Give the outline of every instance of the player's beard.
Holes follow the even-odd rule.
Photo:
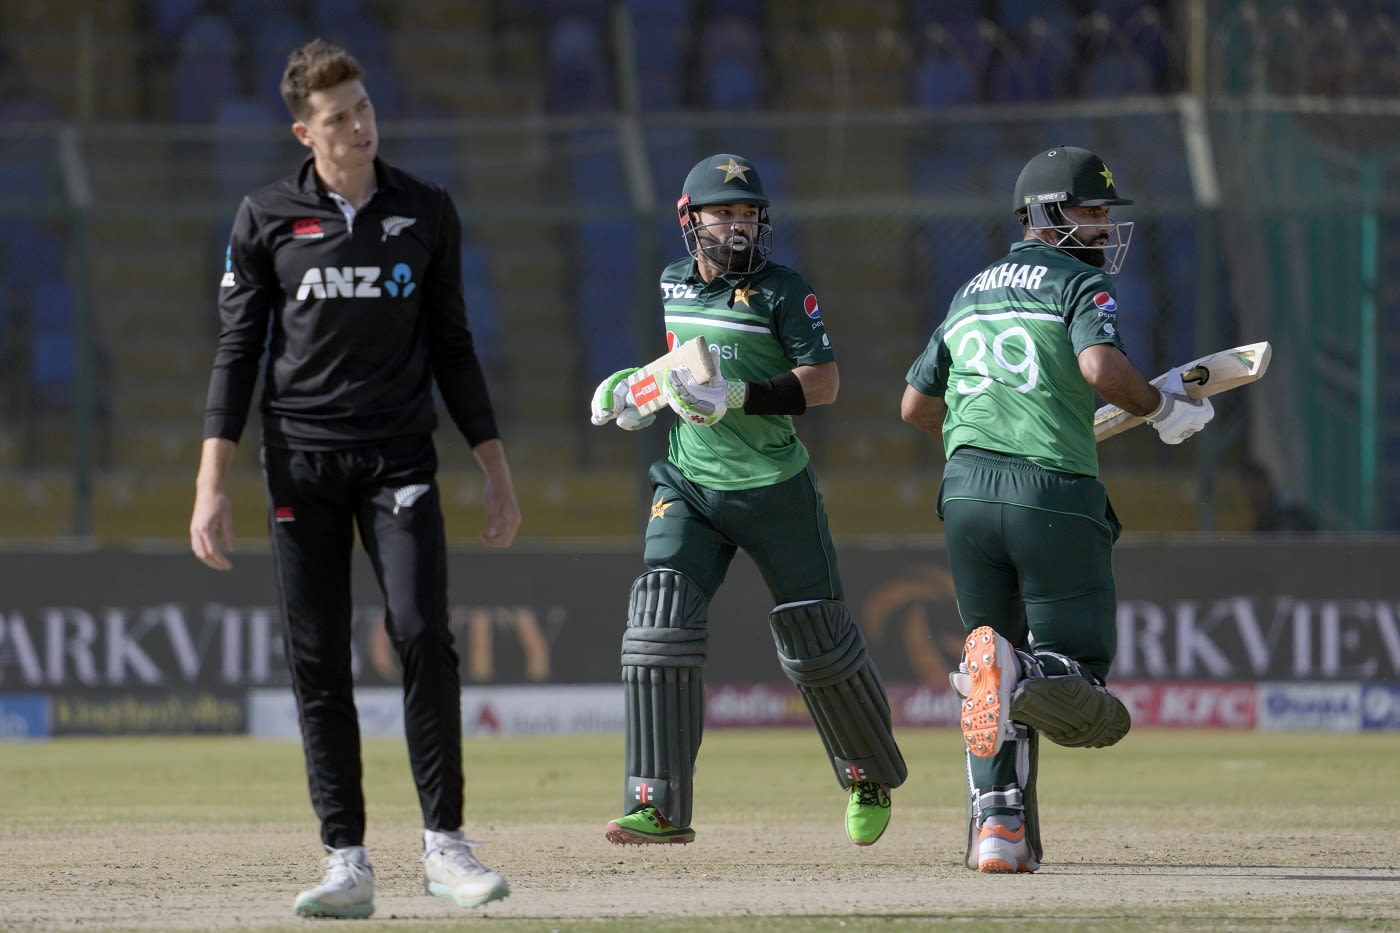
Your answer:
[[[1106,253],[1105,248],[1108,244],[1108,237],[1102,237],[1096,238],[1091,245],[1085,245],[1071,232],[1066,238],[1066,242],[1060,248],[1075,259],[1100,269],[1106,265]]]
[[[757,243],[755,239],[742,234],[727,233],[722,237],[716,236],[703,227],[697,231],[698,242],[701,250],[709,262],[716,266],[723,272],[746,272],[752,268],[757,250]]]

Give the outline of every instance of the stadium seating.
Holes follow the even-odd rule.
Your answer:
[[[312,34],[328,38],[333,35],[355,30],[360,23],[373,23],[375,19],[367,0],[309,0],[309,22]]]
[[[173,99],[173,116],[176,121],[191,123],[208,123],[214,120],[222,102],[241,92],[237,66],[238,40],[231,23],[222,15],[204,12],[194,18],[180,37],[177,56],[172,75]]]
[[[546,109],[558,113],[575,113],[607,110],[615,106],[615,95],[605,41],[596,24],[584,17],[573,16],[556,21],[551,28],[548,47],[548,69],[546,99]]]
[[[24,462],[31,467],[50,461],[53,455],[71,457],[72,430],[77,344],[75,327],[76,301],[73,287],[64,277],[46,277],[34,282],[31,291],[25,415]],[[89,363],[97,404],[98,449],[94,452],[100,465],[108,463],[110,438],[106,383],[106,359],[101,347],[94,345]],[[49,418],[60,417],[65,428],[55,431]]]
[[[1183,79],[1180,4],[1148,0],[868,0],[624,0],[517,0],[477,4],[367,0],[118,0],[100,5],[96,87],[75,82],[65,4],[10,3],[0,15],[0,59],[25,65],[23,87],[0,67],[0,122],[70,120],[84,133],[124,114],[106,103],[103,75],[120,76],[138,90],[131,117],[237,127],[225,144],[116,145],[127,165],[104,160],[100,142],[84,141],[99,208],[95,221],[97,314],[111,335],[122,391],[112,396],[127,429],[121,462],[142,470],[179,469],[184,490],[212,326],[209,228],[222,244],[234,198],[293,166],[277,84],[288,51],[315,33],[342,42],[363,61],[382,123],[404,118],[444,124],[441,136],[386,125],[384,156],[453,190],[469,231],[462,254],[469,317],[488,368],[505,367],[528,349],[573,354],[579,333],[599,337],[566,378],[571,384],[640,358],[637,317],[651,312],[659,265],[684,255],[673,210],[682,179],[696,160],[715,151],[736,150],[758,162],[774,202],[777,257],[815,279],[843,354],[843,406],[828,418],[861,420],[887,402],[861,389],[928,335],[922,325],[941,316],[952,288],[1004,248],[1015,231],[998,216],[1016,172],[1033,151],[1071,142],[1100,148],[1137,204],[1119,216],[1141,222],[1118,288],[1129,352],[1153,372],[1196,350],[1198,242],[1177,116],[1045,121],[1040,102],[1180,92]],[[1225,4],[1211,20],[1206,49],[1227,76],[1210,73],[1213,90],[1394,96],[1400,70],[1393,10],[1373,0]],[[63,386],[63,329],[30,342],[24,289],[65,274],[67,231],[32,218],[65,202],[54,135],[0,138],[0,305],[19,340],[5,366],[34,354],[45,384]],[[638,217],[612,118],[621,105],[613,27],[619,10],[630,16],[653,214]],[[515,375],[499,394],[522,397],[521,463],[574,457],[572,425],[543,390],[519,387]],[[903,202],[877,221],[825,212],[855,169],[854,198],[916,196],[935,216],[907,218]],[[836,463],[866,469],[882,457],[907,458],[906,443],[863,429]],[[799,128],[766,119],[768,107],[823,114]],[[1382,459],[1400,463],[1400,415],[1391,414]],[[595,119],[601,135],[560,133],[558,117]],[[158,281],[180,310],[154,310],[141,290]],[[852,335],[854,315],[870,307],[882,314],[868,334]],[[264,122],[280,126],[281,142],[264,144],[246,133]],[[1232,332],[1229,302],[1217,301],[1213,334]],[[891,121],[866,134],[854,123],[886,107]],[[979,107],[1020,103],[1023,124]],[[136,161],[171,169],[130,181]],[[1396,298],[1386,294],[1379,317],[1391,321]],[[153,204],[150,216],[130,216],[137,203]],[[97,110],[76,112],[88,94]]]
[[[222,100],[216,108],[215,123],[228,132],[213,149],[212,155],[218,196],[231,210],[245,194],[290,171],[290,166],[279,162],[288,117],[285,107],[278,108],[263,97],[236,95]]]
[[[987,30],[975,18],[952,21],[930,21],[919,29],[911,75],[912,101],[915,105],[932,109],[977,102],[981,98],[984,79],[992,53]]]
[[[365,82],[372,98],[378,120],[400,119],[404,116],[405,102],[398,71],[394,66],[387,35],[383,25],[372,17],[331,19],[328,23],[328,27],[322,34],[322,38],[342,46],[352,53],[365,71]]]
[[[639,105],[646,111],[680,110],[687,102],[685,71],[690,50],[686,47],[690,32],[690,12],[688,3],[665,0],[631,0],[629,7],[632,25],[632,49],[637,66]]]
[[[220,6],[239,36],[244,37],[255,34],[268,20],[288,15],[287,7],[296,5],[289,4],[284,0],[240,0],[218,4],[206,1],[206,5],[211,7]],[[350,10],[364,7],[362,0],[355,1],[341,5]],[[301,41],[305,41],[317,33],[313,32],[303,34]]]
[[[205,4],[204,0],[149,0],[148,20],[152,37],[161,44],[177,45],[189,26],[203,11]]]
[[[611,0],[531,0],[540,3],[542,22],[549,23],[580,18],[589,21],[595,28],[606,31],[610,16]]]
[[[464,233],[461,254],[463,289],[469,326],[472,332],[478,357],[489,374],[505,365],[503,342],[497,296],[487,253],[483,246]]]
[[[45,409],[63,408],[71,403],[74,378],[74,324],[75,304],[72,286],[64,278],[46,277],[34,283],[31,290],[30,351],[30,375],[31,403]]]
[[[1073,40],[1075,20],[1072,15],[1061,13],[1054,18],[1047,16],[1032,16],[1026,23],[1018,37],[1019,52],[1024,65],[1018,70],[1025,84],[1011,93],[1022,95],[1017,97],[1000,93],[994,82],[991,96],[995,99],[1058,100],[1068,96],[1072,87],[1078,59]]]
[[[765,12],[763,0],[711,0],[704,4],[704,11],[706,15],[713,18],[734,17],[745,19],[755,24],[763,22]]]
[[[766,102],[763,81],[763,41],[756,22],[745,17],[734,15],[713,16],[703,25],[699,42],[704,54],[698,55],[701,86],[701,105],[712,110],[748,110],[758,108]]]
[[[284,10],[279,10],[259,19],[252,32],[252,42],[250,72],[252,77],[252,96],[277,109],[280,118],[286,114],[280,91],[281,78],[291,52],[305,42],[310,33],[302,21]]]
[[[644,128],[649,169],[653,185],[654,223],[645,228],[652,231],[658,273],[663,265],[684,255],[680,229],[675,204],[680,195],[684,180],[695,163],[710,153],[700,151],[699,134],[686,124],[666,127],[648,126]]]

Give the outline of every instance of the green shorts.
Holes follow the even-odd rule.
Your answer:
[[[1116,594],[1111,551],[1122,530],[1102,485],[1096,478],[1049,471],[1020,458],[962,447],[947,462],[937,505],[945,526],[945,541],[964,630],[988,624],[1021,649],[1033,640],[1035,649],[1060,653],[1074,659],[1099,678],[1106,678],[1116,650]]]
[[[645,535],[645,562],[649,569],[671,569],[683,573],[713,599],[737,550],[742,548],[754,562],[768,586],[775,605],[813,599],[842,599],[843,592],[825,510],[811,464],[789,479],[773,485],[751,489],[718,491],[688,481],[670,460],[658,460],[648,472],[653,489],[652,508]]]

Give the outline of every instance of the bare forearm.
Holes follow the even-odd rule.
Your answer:
[[[804,365],[795,367],[793,371],[801,384],[808,407],[831,404],[836,400],[839,390],[839,373],[836,362],[829,362],[816,365]]]
[[[901,419],[929,434],[937,436],[941,434],[942,426],[947,410],[944,398],[926,395],[910,386],[906,386],[901,403]]]
[[[472,448],[473,455],[487,479],[500,483],[511,484],[511,475],[503,443],[498,437],[479,444]]]
[[[1112,345],[1102,344],[1086,348],[1078,358],[1081,373],[1092,388],[1105,400],[1135,415],[1148,415],[1157,409],[1162,400],[1160,392],[1150,384],[1125,355]]]
[[[222,490],[229,467],[235,455],[237,446],[234,441],[211,436],[203,441],[199,466],[196,481],[196,492],[216,492]]]

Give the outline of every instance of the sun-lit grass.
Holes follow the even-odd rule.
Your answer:
[[[1141,730],[1111,750],[1070,750],[1043,744],[1039,787],[1047,844],[1062,875],[1083,875],[1087,884],[1116,857],[1148,874],[1182,865],[1298,867],[1300,879],[1319,869],[1354,867],[1397,874],[1400,846],[1390,828],[1400,824],[1400,803],[1391,774],[1400,754],[1400,736]],[[315,838],[299,743],[234,737],[75,739],[0,745],[0,930],[7,930],[4,904],[7,881],[26,860],[26,839],[72,835],[71,864],[54,868],[80,873],[87,854],[78,841],[95,831],[181,837],[224,826],[255,833],[261,827]],[[492,916],[491,928],[516,933],[535,930],[686,931],[911,930],[946,924],[967,929],[1013,929],[1032,921],[1037,930],[1385,930],[1399,925],[1395,904],[1306,910],[1267,903],[1222,917],[1208,896],[1197,903],[1134,911],[1129,923],[1109,902],[1098,912],[1069,905],[1048,912],[1029,897],[1023,905],[984,913],[937,909],[915,915],[674,918],[539,921]],[[602,823],[620,807],[621,736],[473,737],[464,746],[469,821],[504,836],[514,828]],[[712,731],[705,737],[696,778],[696,814],[722,814],[725,826],[828,819],[833,807],[834,779],[813,731]],[[959,735],[929,728],[900,733],[911,777],[896,794],[900,828],[925,827],[932,851],[951,850],[964,817]],[[374,827],[414,827],[419,813],[403,743],[397,739],[365,742],[365,786]],[[352,925],[357,932],[425,933],[442,925],[377,919]],[[262,932],[309,929],[289,921],[232,927]],[[1104,837],[1111,838],[1119,855],[1104,855]],[[1038,875],[1027,885],[1055,877],[1050,867]]]

